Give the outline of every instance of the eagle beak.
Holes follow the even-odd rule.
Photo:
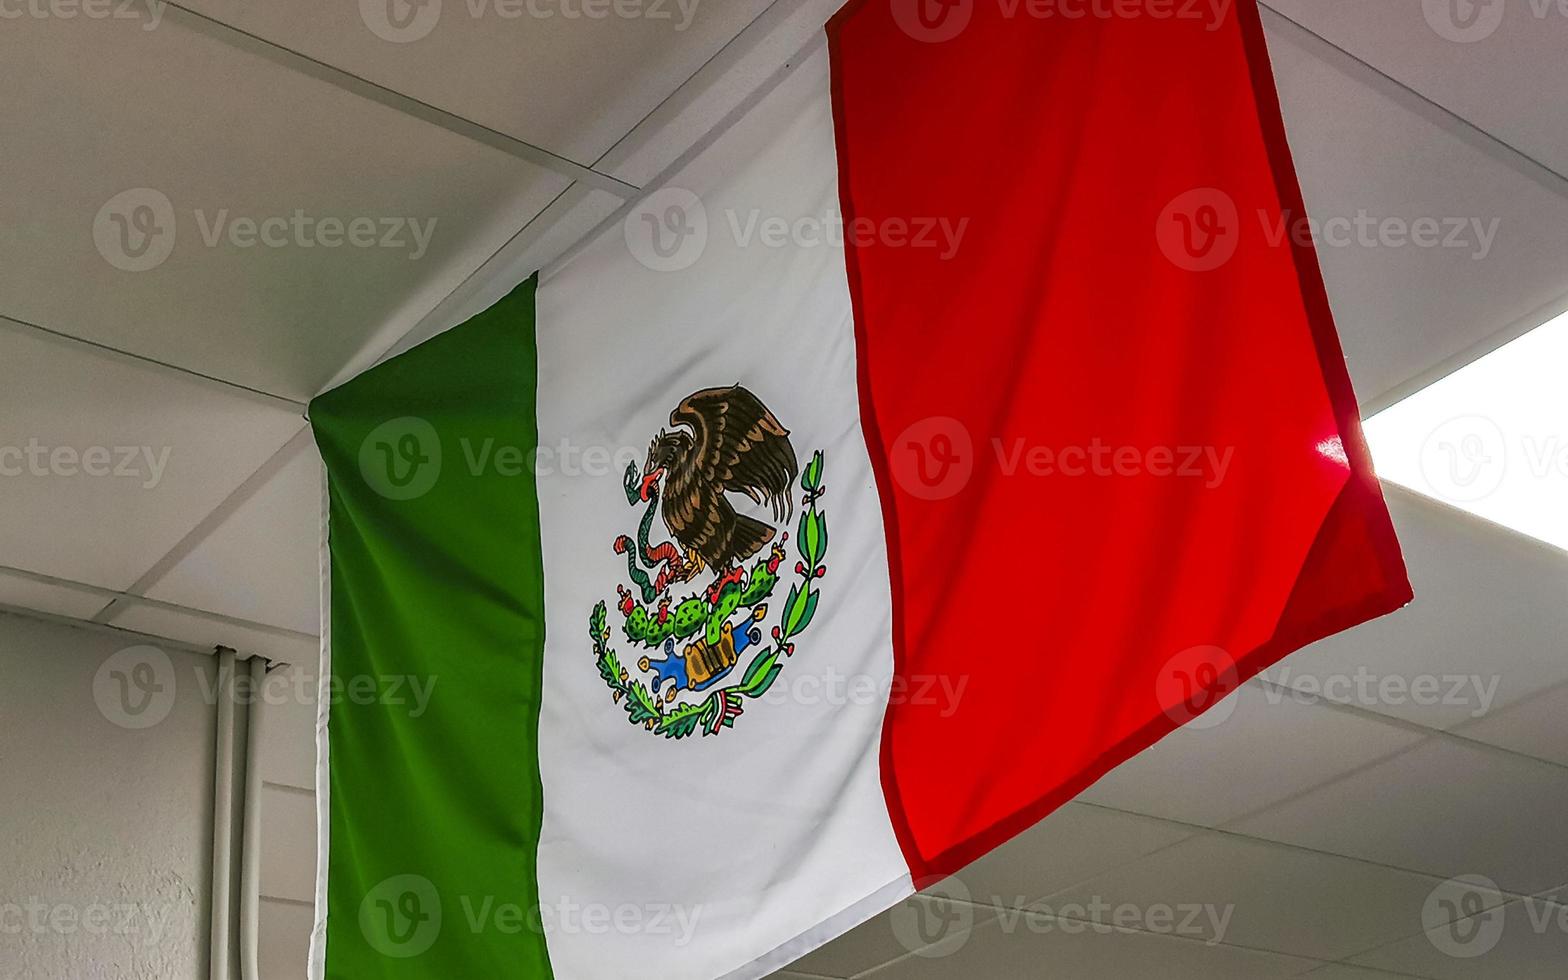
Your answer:
[[[640,492],[641,499],[645,501],[649,500],[651,493],[657,490],[658,482],[665,472],[664,468],[660,467],[645,475],[642,481]]]

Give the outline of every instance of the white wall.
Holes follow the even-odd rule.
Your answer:
[[[0,613],[0,920],[0,976],[47,980],[198,980],[207,974],[214,714],[211,695],[215,681],[215,658],[169,649],[123,653],[131,644],[115,636]]]
[[[210,925],[211,823],[216,713],[216,658],[167,647],[148,647],[115,635],[0,612],[0,978],[36,980],[206,980]],[[298,980],[305,975],[315,869],[314,762],[315,682],[312,673],[291,667],[275,669],[256,701],[263,715],[260,980]],[[235,755],[244,759],[242,736]]]

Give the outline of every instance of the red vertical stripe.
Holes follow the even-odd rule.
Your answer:
[[[1004,0],[867,0],[847,6],[829,25],[841,182],[860,358],[863,420],[887,515],[899,677],[883,740],[884,783],[900,839],[916,877],[951,872],[1031,824],[1236,684],[1298,646],[1404,604],[1411,593],[1366,451],[1314,254],[1287,232],[1303,216],[1253,0],[1221,14],[1169,2],[1033,3]]]

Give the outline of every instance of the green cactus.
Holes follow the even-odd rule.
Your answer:
[[[707,607],[705,602],[697,597],[691,597],[681,602],[676,608],[672,619],[675,635],[682,639],[690,636],[703,626],[707,617]]]
[[[723,624],[739,610],[753,608],[770,598],[779,581],[776,556],[756,562],[743,583],[732,583],[723,589],[717,603],[710,606],[704,597],[691,595],[669,609],[661,623],[658,610],[651,610],[643,603],[635,603],[623,622],[623,634],[632,642],[648,648],[659,647],[667,638],[686,639],[703,629],[709,643],[718,643]]]
[[[753,568],[738,602],[741,607],[752,607],[767,599],[771,594],[779,580],[778,573],[770,570],[766,561],[759,561]]]
[[[710,645],[715,645],[720,642],[723,626],[741,605],[741,586],[732,583],[723,589],[707,620],[705,638]]]

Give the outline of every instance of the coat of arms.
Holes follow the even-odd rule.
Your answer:
[[[738,385],[693,392],[672,411],[668,428],[653,437],[644,466],[629,465],[623,481],[627,504],[642,511],[635,535],[618,535],[612,548],[626,559],[627,582],[617,584],[620,639],[634,652],[637,676],[623,666],[614,648],[608,603],[601,601],[593,609],[588,627],[600,675],[632,723],[670,739],[715,734],[733,725],[748,699],[759,698],[770,688],[795,650],[793,640],[811,624],[820,594],[814,585],[826,572],[827,526],[818,503],[823,494],[823,452],[815,451],[802,469],[784,426],[750,390]],[[770,615],[795,521],[795,576],[775,618]],[[732,495],[745,495],[772,520],[737,512]],[[660,520],[669,537],[656,543],[650,538]],[[795,519],[796,488],[800,491],[800,515]]]

